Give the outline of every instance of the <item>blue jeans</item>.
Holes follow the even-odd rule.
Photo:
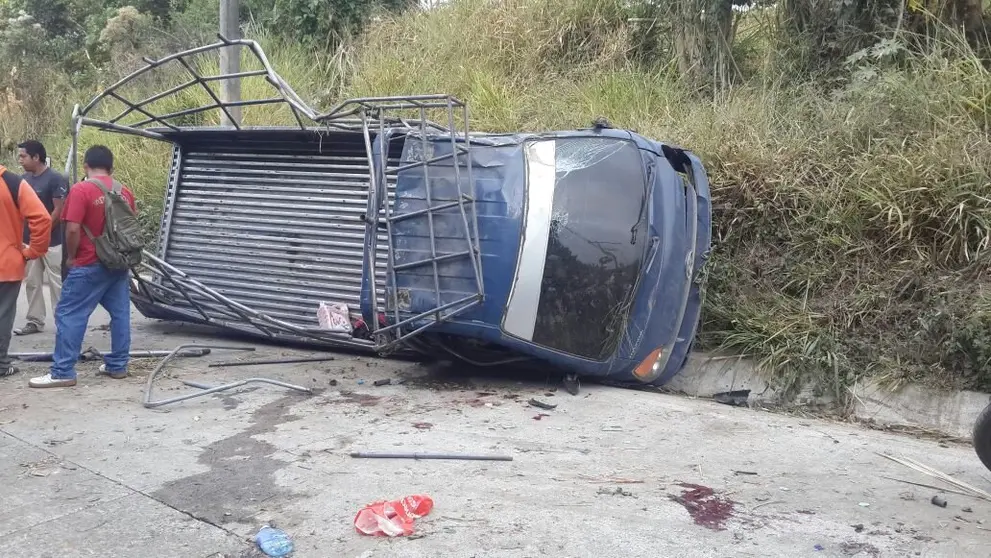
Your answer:
[[[111,352],[103,357],[107,370],[112,373],[125,371],[129,362],[130,344],[130,299],[128,271],[111,271],[101,264],[97,263],[88,266],[71,268],[63,284],[61,297],[55,310],[56,338],[51,377],[57,379],[76,379],[75,365],[80,354],[89,319],[98,304],[103,306],[110,315]]]

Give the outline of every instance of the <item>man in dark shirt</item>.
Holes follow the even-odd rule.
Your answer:
[[[43,292],[43,280],[47,276],[52,308],[54,312],[61,295],[62,279],[61,267],[62,257],[62,228],[60,220],[64,200],[67,194],[68,183],[62,175],[48,166],[46,149],[41,142],[30,140],[19,144],[18,160],[25,173],[22,178],[32,187],[51,216],[52,222],[50,248],[45,256],[29,261],[26,268],[24,281],[28,307],[26,318],[27,322],[22,328],[13,330],[16,335],[27,335],[37,333],[43,330],[45,325],[46,307]],[[30,238],[29,230],[25,227],[23,241],[28,245]]]

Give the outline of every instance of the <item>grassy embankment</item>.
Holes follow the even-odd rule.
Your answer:
[[[765,27],[753,21],[736,41],[737,64],[746,80],[720,99],[699,100],[682,90],[665,60],[650,66],[629,61],[630,26],[609,0],[536,0],[496,4],[467,0],[429,14],[413,14],[377,22],[353,47],[338,53],[310,52],[298,44],[278,45],[263,40],[272,63],[305,99],[319,99],[323,108],[347,96],[441,92],[454,94],[470,102],[473,130],[537,130],[586,126],[596,117],[693,150],[704,159],[714,185],[716,233],[702,335],[705,344],[758,357],[778,380],[790,385],[808,378],[840,396],[854,379],[868,374],[890,381],[921,380],[934,385],[991,389],[991,296],[986,275],[991,212],[991,148],[988,133],[991,76],[967,47],[953,41],[933,45],[927,54],[898,53],[894,64],[863,65],[845,82],[811,83],[792,80]],[[159,210],[168,150],[147,141],[87,132],[82,145],[101,140],[118,152],[123,178],[135,186],[150,214]],[[247,120],[271,124],[273,116],[252,108]],[[65,137],[55,136],[56,157],[64,156]],[[246,85],[245,95],[261,95],[262,83]],[[65,97],[84,102],[93,92],[76,91]]]

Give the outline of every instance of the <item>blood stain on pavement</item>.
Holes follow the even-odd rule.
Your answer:
[[[678,485],[685,489],[680,496],[671,496],[671,499],[683,505],[692,517],[695,523],[713,530],[724,530],[726,521],[733,516],[735,505],[733,501],[718,496],[712,488],[696,484],[682,483]]]

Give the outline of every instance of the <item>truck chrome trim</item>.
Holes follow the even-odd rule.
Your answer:
[[[522,241],[515,278],[502,327],[507,333],[528,341],[532,340],[536,321],[549,237],[556,179],[555,160],[556,140],[528,141],[523,148],[527,161],[527,177],[528,191]]]

